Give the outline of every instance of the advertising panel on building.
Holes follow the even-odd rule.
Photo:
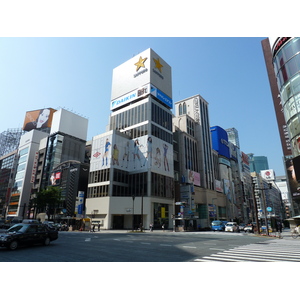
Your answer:
[[[275,174],[274,170],[270,169],[271,170],[263,170],[260,172],[260,176],[261,175],[263,179],[265,179],[269,181],[274,181],[275,179]]]
[[[137,89],[118,98],[111,101],[111,105],[110,108],[112,111],[116,109],[126,105],[138,99],[150,94],[157,98],[159,100],[164,104],[170,108],[174,107],[173,106],[173,102],[171,98],[151,84],[148,84],[144,86]]]
[[[52,173],[49,180],[50,180],[50,185],[55,186],[60,184],[61,176],[61,171],[54,171],[56,172],[52,172]]]
[[[200,173],[190,170],[188,170],[188,183],[193,184],[197,186],[200,186],[201,184],[200,177]]]
[[[76,137],[82,140],[86,140],[87,138],[88,119],[85,118],[74,113],[64,109],[59,109],[61,110],[56,111],[53,116],[53,120],[50,134],[56,133],[57,132],[66,133],[71,136]]]
[[[222,128],[218,126],[215,126],[210,128],[211,132],[212,142],[212,146],[214,150],[215,150],[221,155],[230,159],[230,151],[228,141],[228,136],[226,131]]]
[[[174,146],[153,136],[145,135],[132,140],[120,135],[115,134],[113,130],[108,132],[94,137],[92,147],[91,165],[90,172],[113,167],[131,172],[136,171],[145,170],[150,168],[153,172],[172,177],[174,169],[172,155]]]
[[[50,128],[52,124],[53,113],[57,110],[50,108],[45,108],[43,109],[42,109],[31,111],[26,112],[23,128],[24,131],[29,131],[33,129]]]
[[[171,67],[158,55],[150,48],[135,56],[113,70],[112,87],[112,91],[111,98],[112,102],[111,107],[115,108],[122,103],[124,105],[134,100],[142,95],[138,95],[138,91],[145,87],[151,83],[151,87],[156,89],[156,93],[158,93],[161,98],[167,98],[169,102],[172,96]],[[147,93],[152,92],[148,88]],[[172,106],[172,103],[167,104]]]
[[[295,200],[299,200],[300,198],[300,184],[298,181],[296,175],[297,177],[296,169],[300,170],[300,156],[293,159],[286,160],[286,165],[287,175],[289,183],[290,189],[292,195],[292,199]]]

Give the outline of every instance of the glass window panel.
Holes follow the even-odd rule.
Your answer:
[[[294,97],[295,101],[296,107],[298,114],[300,111],[300,94],[298,94]]]
[[[300,126],[298,117],[297,116],[295,117],[290,121],[288,125],[289,129],[289,131],[292,139],[295,135],[299,134],[299,132]]]
[[[294,116],[297,112],[295,102],[293,97],[288,101],[289,109],[290,117]]]
[[[283,51],[283,56],[285,61],[288,61],[294,54],[293,43],[289,42],[283,47],[282,53]]]
[[[24,155],[28,153],[28,147],[26,148],[21,150],[19,153],[20,156]]]
[[[289,107],[287,104],[283,106],[284,118],[285,116],[286,123],[288,121],[290,117],[289,111]]]
[[[127,118],[128,126],[131,126],[132,124],[132,113],[131,109],[127,111]]]
[[[288,76],[289,78],[293,76],[298,71],[297,60],[297,56],[296,56],[291,59],[291,60],[287,62],[286,67],[288,74]]]
[[[291,83],[293,94],[296,94],[300,92],[300,77],[298,73],[291,81]],[[300,70],[300,65],[299,68]],[[300,59],[300,56],[299,57]]]

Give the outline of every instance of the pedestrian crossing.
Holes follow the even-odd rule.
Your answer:
[[[300,247],[299,243],[291,242],[287,243],[282,240],[274,240],[274,241],[258,243],[235,247],[234,248],[206,256],[193,260],[196,262],[300,262]]]

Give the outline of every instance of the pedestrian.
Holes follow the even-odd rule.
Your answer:
[[[98,224],[98,231],[100,231],[100,221]]]
[[[163,233],[164,231],[164,224],[163,222],[162,227]]]
[[[282,223],[280,222],[278,222],[278,227],[277,225],[278,228],[278,230],[281,234],[282,230]]]
[[[154,231],[153,230],[153,223],[150,223],[149,228],[150,226],[150,232]]]

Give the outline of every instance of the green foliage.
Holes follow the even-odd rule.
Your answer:
[[[42,190],[38,192],[35,199],[33,199],[33,203],[37,208],[40,211],[45,211],[48,207],[48,209],[52,209],[58,206],[58,205],[61,201],[61,189],[58,187],[52,186],[50,186],[46,189]]]

